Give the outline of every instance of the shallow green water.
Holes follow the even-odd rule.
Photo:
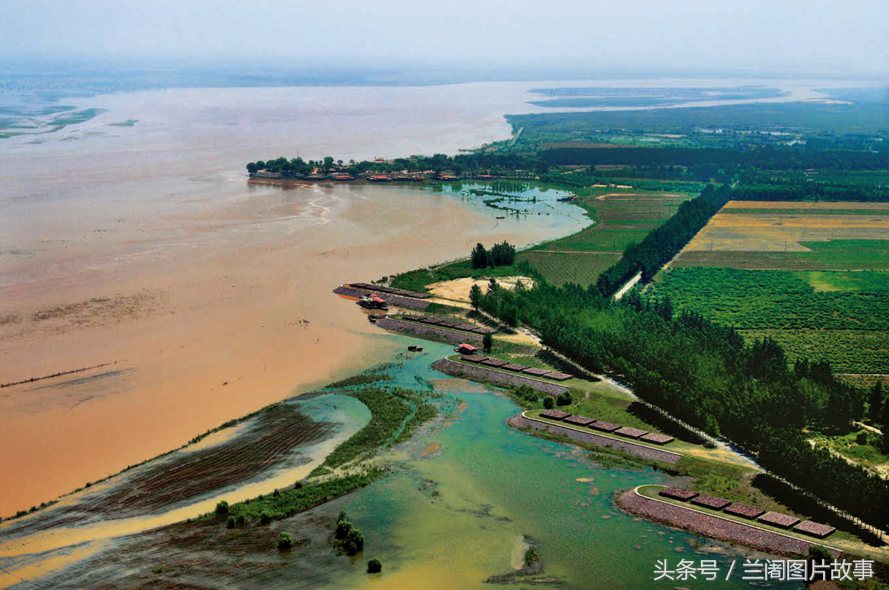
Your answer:
[[[536,215],[557,215],[571,218],[585,216],[585,212],[574,204],[558,200],[570,196],[570,192],[548,188],[542,188],[532,183],[523,181],[495,181],[491,182],[470,182],[435,185],[435,190],[461,197],[473,203],[483,204],[487,207],[497,210],[499,215],[511,216]]]
[[[364,561],[357,562],[343,579],[343,587],[430,588],[497,587],[481,584],[487,576],[510,572],[522,554],[521,536],[528,535],[539,542],[546,575],[558,577],[573,588],[705,587],[710,588],[750,587],[738,576],[744,553],[739,549],[637,519],[616,509],[611,498],[615,491],[668,480],[664,474],[647,469],[637,471],[600,467],[586,460],[583,453],[572,447],[532,437],[508,427],[504,421],[519,410],[511,401],[493,392],[444,392],[442,403],[446,412],[465,402],[461,412],[445,427],[419,437],[408,451],[395,458],[395,474],[351,496],[347,504],[350,518],[365,534],[367,541],[364,558],[378,557],[385,563],[383,576],[369,577],[363,571]],[[667,558],[673,568],[680,559],[717,559],[724,577],[730,560],[739,559],[732,581],[653,582],[655,562]],[[418,377],[435,380],[445,377],[427,367],[431,360],[448,353],[450,347],[425,343],[426,353],[407,361],[396,374],[398,384],[416,387]],[[440,443],[441,451],[423,456],[420,452],[432,443]]]

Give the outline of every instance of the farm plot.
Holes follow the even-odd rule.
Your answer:
[[[569,236],[543,244],[521,254],[518,259],[528,262],[548,280],[559,285],[571,282],[585,286],[595,283],[600,273],[619,260],[627,246],[641,241],[646,235],[673,215],[680,204],[693,196],[689,193],[679,192],[637,191],[599,193],[595,191],[592,195],[583,197],[578,201],[596,220],[595,224]]]
[[[889,374],[889,232],[889,203],[730,201],[679,254],[671,269],[658,277],[654,292],[669,297],[678,308],[695,310],[723,324],[736,327],[746,338],[772,338],[783,346],[791,363],[801,358],[830,361],[838,372],[854,374]]]
[[[546,280],[557,285],[563,285],[567,283],[573,283],[585,285],[594,283],[601,272],[605,270],[618,261],[621,255],[617,252],[578,252],[562,250],[532,250],[519,254],[518,261],[526,260],[543,275]]]
[[[885,269],[889,266],[889,203],[859,203],[839,202],[823,203],[730,201],[684,249],[674,263],[680,266],[722,266],[763,269],[822,269],[826,270]]]

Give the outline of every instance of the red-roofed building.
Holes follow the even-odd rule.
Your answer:
[[[675,440],[674,437],[665,434],[659,433],[649,433],[643,436],[642,436],[640,440],[651,443],[659,445],[664,445],[669,443]]]
[[[555,409],[546,409],[541,412],[540,416],[546,418],[557,420],[563,420],[571,415],[567,412]]]
[[[573,415],[564,419],[565,422],[568,423],[581,426],[587,426],[596,421],[592,418],[579,415]]]
[[[837,530],[833,527],[809,520],[806,520],[794,527],[794,530],[812,536],[820,538],[825,538]]]
[[[756,507],[741,503],[734,503],[725,508],[725,513],[749,519],[754,519],[764,514],[764,510]]]
[[[460,343],[455,349],[455,351],[461,354],[465,355],[469,355],[474,354],[478,351],[478,347],[467,343]]]
[[[631,427],[624,426],[614,431],[614,434],[627,437],[637,439],[649,433],[643,430]]]
[[[613,432],[621,428],[620,426],[615,424],[604,421],[597,421],[590,425],[591,428],[605,432]]]
[[[658,495],[665,497],[682,501],[687,501],[696,497],[699,493],[689,490],[672,486],[669,486],[659,491]]]
[[[721,510],[731,504],[730,500],[708,495],[702,494],[691,500],[691,503],[696,505],[701,506],[715,510]]]
[[[770,525],[782,528],[789,528],[799,522],[799,518],[781,513],[775,512],[767,512],[758,518],[759,521]]]

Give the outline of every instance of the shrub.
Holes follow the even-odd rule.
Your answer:
[[[553,409],[555,404],[554,400],[551,396],[547,396],[544,400],[544,407],[547,409]]]
[[[277,546],[280,551],[284,551],[292,549],[293,545],[293,540],[292,535],[288,532],[280,532],[279,534]]]
[[[340,515],[342,516],[338,519],[335,534],[335,538],[341,540],[345,540],[348,536],[352,529],[352,525],[345,517],[345,515]]]
[[[233,516],[229,516],[226,521],[226,528],[231,529],[235,528],[236,521],[234,517]]]
[[[556,404],[559,406],[564,406],[571,405],[573,399],[570,392],[566,391],[561,394],[557,397]]]
[[[373,558],[368,561],[367,569],[367,573],[380,573],[382,569],[382,564],[380,560],[376,558]]]
[[[215,510],[215,514],[222,516],[229,514],[229,505],[227,501],[223,500],[217,503]]]
[[[265,511],[260,514],[260,524],[265,525],[270,524],[272,520],[271,516],[266,512]]]
[[[363,550],[364,542],[363,534],[359,529],[351,528],[346,539],[343,543],[343,548],[347,555],[351,556],[355,555]]]

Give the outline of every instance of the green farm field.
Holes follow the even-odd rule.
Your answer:
[[[813,242],[805,241],[797,242],[808,251],[784,251],[687,250],[682,252],[675,262],[676,266],[695,267],[723,267],[749,269],[816,270],[889,270],[889,240],[868,240],[842,239],[823,242]]]
[[[588,211],[596,223],[572,235],[540,245],[519,255],[519,260],[525,260],[548,281],[560,285],[571,282],[585,286],[595,283],[601,273],[619,260],[624,250],[632,244],[640,242],[646,235],[673,215],[681,203],[693,197],[694,193],[632,190],[624,189],[603,189],[599,187],[588,187],[586,196],[582,196],[575,202]]]
[[[557,285],[572,283],[587,285],[595,282],[599,274],[618,261],[621,256],[619,252],[584,252],[541,250],[530,250],[519,254],[517,258],[521,261],[526,261],[534,268],[543,275],[546,280]]]
[[[770,337],[783,345],[791,362],[801,358],[831,361],[839,373],[889,373],[889,273],[868,271],[852,272],[817,271],[749,270],[726,268],[700,268],[676,267],[661,276],[655,287],[655,294],[669,297],[677,308],[695,310],[718,322],[735,327],[748,337]]]

